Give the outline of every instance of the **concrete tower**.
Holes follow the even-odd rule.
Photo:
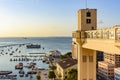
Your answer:
[[[85,36],[84,32],[85,33],[84,31],[89,30],[93,30],[97,29],[97,13],[96,15],[97,10],[95,9],[82,9],[78,11],[78,31],[80,31],[80,36],[81,36],[77,41],[79,49],[78,50],[78,80],[96,80],[96,68],[95,70],[96,66],[96,51],[94,50],[83,48],[82,45],[84,42],[85,41],[81,38],[84,38],[85,40]]]
[[[83,46],[85,43],[86,36],[86,32],[84,31],[93,30],[97,29],[97,13],[96,15],[97,10],[95,9],[90,9],[86,8],[88,9],[80,9],[78,12],[78,30],[74,32],[73,33],[73,50],[72,48],[73,52],[73,58],[77,58],[78,59],[78,80],[96,80],[96,51],[91,49],[83,48]],[[76,56],[77,54],[77,57]]]
[[[84,31],[87,30],[95,30],[97,27],[97,13],[96,15],[97,10],[95,9],[90,9],[86,8],[88,9],[80,9],[78,12],[78,30]]]

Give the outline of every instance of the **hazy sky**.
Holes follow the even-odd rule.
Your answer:
[[[0,0],[0,37],[20,37],[41,36],[39,37],[48,36],[71,36],[72,32],[73,31],[77,29],[77,12],[79,9],[86,8],[85,5],[85,1],[87,0]],[[97,8],[98,10],[98,27],[110,27],[116,25],[120,25],[120,0],[88,0],[88,7],[91,8]]]

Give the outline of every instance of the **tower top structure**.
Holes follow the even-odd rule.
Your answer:
[[[82,9],[78,10],[78,30],[84,31],[87,30],[93,30],[97,29],[97,9],[93,9],[85,8],[87,9]]]

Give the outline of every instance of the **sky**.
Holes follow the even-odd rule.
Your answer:
[[[0,37],[41,37],[60,36],[72,36],[72,32],[76,30],[77,30],[77,11],[80,9],[86,8],[86,0],[0,0]],[[120,4],[119,6],[120,0],[87,0],[87,7],[90,8],[96,8],[97,10],[97,18],[98,28],[109,27],[111,27],[115,25],[120,25]]]

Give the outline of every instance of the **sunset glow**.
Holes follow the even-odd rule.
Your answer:
[[[77,27],[77,10],[81,8],[85,8],[85,1],[83,0],[55,0],[57,1],[53,0],[0,0],[0,37],[20,37],[24,36],[28,37],[39,36],[71,36],[72,31],[76,29]],[[115,17],[120,17],[120,15],[115,15],[113,15],[114,14],[117,12],[117,14],[119,14],[120,13],[116,8],[120,9],[119,8],[119,6],[112,6],[113,11],[112,11],[109,15],[110,11],[106,5],[105,3],[107,3],[107,1],[103,0],[96,2],[96,0],[92,0],[94,1],[88,2],[90,8],[98,8],[98,23],[101,21],[104,23],[100,24],[97,25],[101,27],[113,26],[115,24],[119,24],[119,20],[115,20],[118,19]],[[109,1],[109,3],[107,5],[111,5],[112,1]],[[116,5],[120,2],[118,1],[117,0]],[[101,3],[104,7],[105,8],[101,7]],[[110,16],[112,14],[112,19]],[[105,11],[103,10],[105,9]]]

